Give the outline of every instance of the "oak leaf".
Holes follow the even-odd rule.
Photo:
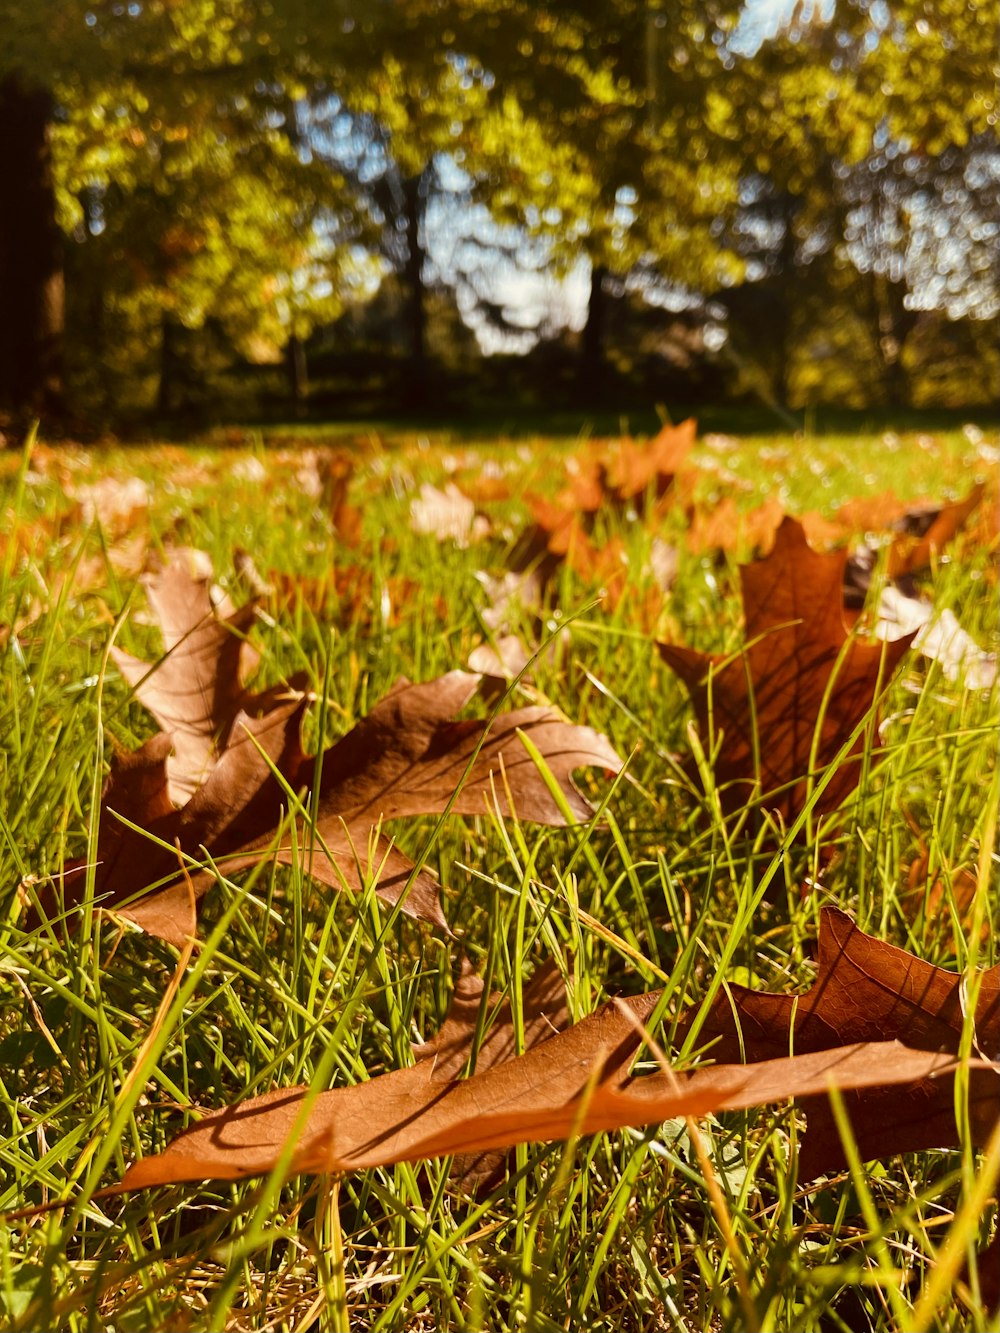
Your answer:
[[[957,1056],[963,1029],[966,977],[934,966],[897,947],[862,932],[845,912],[829,906],[821,911],[817,979],[804,995],[758,992],[733,984],[717,997],[699,1030],[699,1042],[712,1041],[710,1052],[721,1064],[741,1059],[766,1062],[789,1052],[811,1054],[856,1043],[904,1042],[908,1048]],[[844,1094],[854,1134],[862,1160],[958,1144],[953,1075],[921,1076],[909,1086],[873,1087]],[[840,1169],[846,1164],[841,1140],[826,1098],[803,1102],[809,1124],[800,1155],[800,1176],[805,1179]],[[975,1014],[975,1050],[994,1061],[1000,1054],[1000,966],[981,972]],[[1000,1073],[996,1066],[970,1071],[969,1119],[974,1142],[984,1145],[1000,1113]],[[690,1018],[681,1023],[682,1032],[690,1025]]]
[[[911,635],[882,646],[851,638],[844,624],[842,590],[845,553],[818,554],[809,547],[800,524],[786,517],[779,526],[770,555],[741,568],[746,647],[734,658],[705,654],[682,646],[658,643],[663,660],[686,682],[703,735],[723,733],[715,770],[724,807],[730,811],[745,807],[752,799],[776,811],[790,824],[806,802],[810,780],[822,776],[868,711],[907,649]],[[819,814],[837,808],[856,787],[861,769],[851,758],[862,751],[865,737],[859,735],[813,808]]]

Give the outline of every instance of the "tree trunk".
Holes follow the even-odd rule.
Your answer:
[[[410,359],[407,389],[407,398],[412,405],[423,406],[427,397],[426,316],[426,292],[424,280],[425,256],[423,246],[423,222],[426,200],[422,174],[406,178],[403,183],[406,217],[407,256],[404,271],[404,278],[408,300],[408,306],[406,319],[409,337]]]
[[[776,357],[773,388],[777,405],[787,411],[790,405],[793,355],[793,295],[796,283],[796,240],[794,226],[798,206],[793,197],[786,195],[781,201],[781,217],[783,228],[779,257],[780,282],[775,293],[777,322]]]
[[[294,333],[286,344],[286,367],[290,394],[297,413],[304,413],[308,394],[308,366],[305,345]]]
[[[157,397],[157,413],[162,416],[169,416],[175,412],[178,406],[178,396],[180,364],[180,358],[178,346],[178,327],[170,315],[164,313],[161,317],[161,334],[159,379]]]
[[[61,234],[56,219],[49,136],[54,100],[47,90],[29,86],[15,73],[0,79],[0,171],[5,197],[0,213],[0,290],[3,308],[0,323],[0,404],[21,419],[43,412],[58,413],[63,409],[62,361],[65,320],[65,291]]]
[[[910,394],[909,380],[902,358],[905,343],[916,322],[916,314],[905,307],[906,283],[892,281],[890,277],[872,272],[871,277],[872,302],[875,326],[875,340],[879,355],[883,390],[887,406],[898,408],[908,405]]]
[[[604,372],[605,297],[604,284],[608,271],[600,264],[592,264],[587,320],[583,331],[581,365],[581,389],[586,399],[599,400],[603,388]]]

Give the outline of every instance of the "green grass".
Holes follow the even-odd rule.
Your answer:
[[[295,445],[42,451],[1,460],[0,622],[12,627],[0,651],[0,837],[5,895],[0,1000],[0,1211],[62,1198],[64,1208],[33,1219],[0,1221],[0,1325],[13,1329],[399,1329],[790,1330],[987,1330],[973,1253],[995,1226],[995,1193],[976,1196],[980,1156],[970,1148],[891,1158],[816,1186],[795,1179],[801,1121],[788,1106],[706,1118],[700,1154],[683,1124],[515,1150],[503,1186],[474,1201],[450,1193],[446,1161],[346,1177],[184,1187],[93,1203],[90,1195],[187,1124],[186,1107],[213,1107],[287,1083],[350,1084],[409,1062],[410,1042],[433,1034],[445,1013],[460,949],[509,994],[546,958],[560,961],[576,1019],[612,995],[665,986],[663,1041],[681,1008],[702,1002],[722,977],[789,992],[808,987],[819,908],[830,901],[853,912],[864,929],[951,969],[995,962],[995,933],[967,935],[955,906],[910,920],[899,901],[921,838],[948,887],[963,868],[987,875],[995,902],[996,696],[963,692],[932,665],[911,656],[883,706],[885,747],[870,765],[837,833],[838,859],[820,874],[817,843],[786,844],[766,894],[757,901],[769,858],[712,816],[711,791],[685,777],[690,705],[629,611],[645,590],[642,525],[601,518],[633,554],[631,593],[610,610],[569,573],[561,580],[550,625],[572,621],[569,647],[535,664],[533,689],[634,756],[600,827],[554,830],[489,818],[410,821],[394,830],[405,850],[440,873],[456,945],[386,908],[371,892],[331,894],[292,869],[265,867],[211,893],[195,951],[165,1012],[156,1015],[179,962],[175,950],[97,915],[68,939],[24,929],[19,883],[87,850],[111,741],[133,748],[155,728],[106,658],[109,641],[144,655],[158,651],[136,575],[115,569],[120,542],[139,531],[154,551],[179,544],[204,548],[239,601],[233,551],[247,549],[259,570],[313,576],[355,565],[371,583],[357,609],[347,596],[262,618],[255,631],[264,684],[306,667],[326,701],[326,739],[342,734],[403,674],[422,681],[461,665],[483,635],[480,569],[498,571],[524,517],[523,492],[557,487],[570,440],[442,440],[407,430],[360,456],[352,494],[363,503],[364,539],[356,551],[339,544],[321,499],[306,493]],[[706,505],[733,490],[747,509],[777,489],[792,508],[831,511],[844,500],[890,487],[904,498],[962,493],[995,459],[959,430],[934,437],[754,436],[725,453],[698,448],[717,469],[698,484]],[[486,463],[507,470],[513,498],[481,506],[495,520],[495,536],[466,550],[411,533],[407,506],[420,482],[476,473]],[[729,650],[739,641],[736,558],[691,557],[682,549],[679,578],[657,628],[704,649]],[[961,536],[924,583],[985,649],[998,648],[995,549]],[[138,476],[150,485],[150,507],[132,520],[85,523],[78,489],[104,476]],[[933,1278],[972,1256],[961,1289]],[[681,542],[685,517],[668,513],[661,535]]]

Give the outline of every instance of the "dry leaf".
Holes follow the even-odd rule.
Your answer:
[[[167,763],[170,796],[176,804],[185,801],[202,784],[232,736],[234,723],[240,712],[259,716],[289,694],[285,686],[260,695],[248,692],[243,682],[257,666],[258,656],[245,637],[256,615],[253,601],[236,610],[228,602],[216,607],[211,596],[211,570],[199,553],[183,550],[175,552],[161,570],[145,579],[148,602],[164,639],[165,657],[152,665],[118,649],[112,649],[113,660],[132,686],[137,698],[153,715],[162,730],[171,736],[174,750]]]
[[[772,496],[759,506],[749,511],[741,510],[732,496],[726,496],[709,510],[699,508],[694,511],[687,533],[687,544],[692,553],[701,554],[709,550],[733,551],[745,547],[766,552],[772,548],[776,533],[785,516],[780,500]]]
[[[413,1048],[416,1062],[433,1059],[435,1080],[444,1081],[461,1077],[470,1058],[484,993],[483,981],[465,959],[445,1022],[432,1040]],[[520,1007],[524,1049],[529,1051],[569,1025],[565,986],[559,967],[551,960],[538,969],[522,991]],[[484,1038],[475,1057],[474,1072],[480,1073],[517,1056],[511,1000],[494,993],[488,997]],[[499,1182],[507,1154],[496,1149],[486,1153],[457,1155],[451,1170],[452,1187],[461,1192],[473,1194],[487,1191]]]
[[[908,921],[915,924],[923,919],[926,939],[929,926],[931,934],[940,935],[951,931],[952,925],[951,910],[953,909],[963,931],[968,935],[972,928],[978,884],[978,874],[964,866],[952,871],[941,868],[932,881],[929,876],[930,855],[926,846],[921,839],[918,854],[908,867],[906,890],[900,894],[899,901]],[[989,919],[981,923],[980,940],[985,943],[992,933]]]
[[[79,518],[86,526],[98,521],[108,538],[113,542],[130,534],[140,520],[145,518],[149,507],[149,490],[145,483],[138,477],[109,474],[91,483],[72,485],[67,491],[79,504]]]
[[[888,559],[887,573],[890,578],[899,578],[927,567],[963,525],[982,500],[985,490],[984,484],[980,483],[973,487],[964,499],[942,505],[908,509],[892,526],[899,535],[893,540]]]
[[[400,683],[352,731],[324,752],[314,828],[331,855],[300,828],[297,855],[310,875],[333,888],[361,885],[370,840],[381,821],[451,810],[457,814],[482,814],[488,809],[557,827],[567,821],[517,733],[527,735],[544,757],[574,819],[589,819],[593,810],[571,781],[575,769],[592,766],[617,773],[622,762],[605,737],[589,728],[569,725],[552,708],[523,708],[493,719],[452,720],[476,691],[480,677],[457,670],[425,684]],[[305,701],[281,704],[262,718],[237,717],[231,741],[206,781],[183,808],[164,812],[160,796],[148,815],[133,803],[122,813],[168,845],[163,849],[113,818],[111,800],[123,787],[120,758],[103,795],[94,895],[143,928],[174,943],[183,943],[191,929],[186,886],[177,883],[178,855],[172,848],[200,860],[203,846],[227,874],[272,856],[287,864],[296,856],[291,838],[275,843],[289,799],[268,763],[268,758],[294,792],[311,788],[317,762],[300,748],[300,730]],[[388,902],[398,901],[413,864],[382,837],[376,840],[374,866],[382,865],[377,891]],[[404,911],[445,929],[436,880],[423,871],[407,895]],[[81,903],[87,886],[83,860],[67,865],[62,884],[63,904],[67,909]],[[192,876],[197,897],[202,897],[215,881],[207,872]],[[41,895],[49,914],[58,903],[50,884]],[[161,880],[165,884],[126,907],[124,903]],[[154,748],[157,763],[163,758],[164,741]]]
[[[673,482],[676,474],[684,465],[696,442],[697,422],[691,418],[675,426],[666,423],[654,438],[644,443],[638,443],[630,439],[621,439],[617,452],[607,462],[607,488],[612,498],[620,504],[628,500],[638,501],[652,491],[658,500],[663,498]]]
[[[440,541],[451,540],[463,548],[486,538],[491,530],[489,519],[477,513],[474,502],[462,493],[452,481],[448,483],[443,491],[426,482],[420,486],[420,495],[412,501],[410,509],[412,530],[417,533],[436,537]]]
[[[468,664],[471,670],[477,673],[500,680],[512,680],[523,672],[531,660],[532,652],[516,634],[502,635],[496,639],[495,644],[485,643],[478,645],[470,654]]]
[[[860,930],[846,913],[828,906],[822,910],[818,952],[818,978],[804,996],[754,991],[733,984],[718,995],[699,1033],[699,1042],[715,1041],[709,1051],[721,1064],[736,1060],[769,1061],[788,1051],[803,1054],[843,1047],[849,1043],[903,1041],[912,1049],[957,1055],[963,1024],[966,978],[925,962]],[[957,1144],[953,1076],[922,1077],[910,1086],[873,1087],[845,1095],[845,1100],[862,1160]],[[808,1129],[800,1157],[802,1179],[841,1169],[846,1163],[835,1122],[825,1098],[807,1103]],[[1000,966],[980,974],[976,1018],[976,1051],[993,1060],[1000,1051]],[[1000,1111],[1000,1074],[995,1067],[974,1070],[970,1075],[969,1118],[975,1143],[985,1143]]]
[[[893,534],[886,561],[886,571],[889,578],[899,580],[904,594],[913,592],[913,574],[926,567],[963,525],[969,516],[979,505],[985,493],[985,487],[978,483],[962,501],[941,505],[929,502],[906,508],[890,493],[849,502],[838,510],[837,518],[849,532],[862,531],[868,533],[890,530]],[[845,591],[848,606],[861,608],[865,602],[871,578],[879,557],[878,545],[864,542],[851,553],[845,572]]]
[[[950,609],[937,610],[932,602],[906,595],[892,583],[883,589],[878,608],[878,614],[872,629],[875,636],[891,642],[910,635],[914,651],[929,659],[940,663],[945,678],[972,690],[990,690],[997,679],[997,656],[982,650],[962,627]]]
[[[306,1113],[307,1088],[279,1090],[209,1115],[172,1141],[163,1153],[145,1157],[128,1168],[119,1191],[204,1179],[238,1179],[274,1170],[294,1131],[289,1173],[351,1171],[453,1154],[480,1153],[516,1145],[655,1123],[667,1118],[743,1108],[797,1096],[822,1094],[831,1084],[848,1089],[924,1079],[954,1064],[952,1056],[911,1050],[894,1042],[863,1043],[754,1065],[713,1066],[688,1075],[667,1070],[630,1079],[628,1069],[641,1044],[638,1027],[653,1012],[656,994],[610,1003],[584,1021],[553,1035],[522,1056],[500,1062],[465,1079],[440,1079],[433,1057],[361,1084],[319,1093]]]
[[[351,484],[354,474],[354,462],[349,456],[336,453],[325,454],[317,468],[321,484],[321,497],[335,532],[343,544],[354,547],[360,542],[362,529],[362,512],[348,499]]]
[[[690,693],[704,739],[710,726],[723,736],[715,770],[726,810],[740,810],[752,800],[779,812],[788,825],[807,801],[808,779],[820,777],[874,703],[879,687],[885,685],[909,645],[909,636],[883,647],[852,639],[845,628],[842,593],[845,553],[816,554],[808,545],[800,524],[786,517],[778,528],[772,554],[741,569],[746,649],[732,660],[675,645],[657,644],[663,659],[682,677]],[[856,787],[861,767],[850,758],[863,750],[864,736],[859,736],[813,809],[820,814],[837,808]]]

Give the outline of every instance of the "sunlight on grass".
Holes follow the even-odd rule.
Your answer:
[[[0,829],[5,880],[0,1090],[6,1123],[0,1210],[64,1199],[64,1209],[0,1227],[0,1299],[9,1329],[197,1328],[367,1329],[745,1329],[876,1330],[990,1328],[974,1252],[990,1238],[996,1197],[972,1148],[910,1154],[799,1185],[800,1116],[787,1105],[705,1117],[697,1144],[683,1121],[559,1144],[525,1144],[508,1155],[500,1182],[474,1198],[453,1193],[447,1159],[329,1178],[213,1183],[93,1201],[89,1195],[207,1110],[284,1085],[348,1086],[412,1062],[411,1047],[441,1026],[461,951],[517,1011],[526,980],[550,958],[559,963],[574,1020],[616,995],[665,988],[657,1012],[665,1047],[678,1014],[733,981],[790,994],[809,988],[819,907],[840,905],[867,931],[952,970],[995,963],[995,826],[983,812],[995,794],[997,691],[971,691],[911,653],[881,707],[882,750],[864,754],[860,782],[829,840],[775,838],[723,818],[709,755],[692,771],[689,698],[653,648],[653,636],[729,653],[741,639],[737,565],[749,549],[692,555],[683,506],[665,509],[655,533],[677,548],[677,577],[660,601],[650,601],[649,530],[630,513],[600,513],[598,537],[623,541],[626,590],[615,606],[570,568],[559,569],[541,614],[517,605],[509,614],[525,635],[552,640],[512,692],[511,705],[549,701],[632,758],[611,796],[601,776],[581,779],[607,818],[564,829],[482,815],[396,824],[399,847],[440,875],[453,941],[387,907],[370,882],[339,893],[271,862],[221,881],[208,897],[188,967],[170,946],[89,908],[83,928],[24,930],[25,889],[91,848],[94,810],[113,745],[133,750],[155,727],[106,656],[109,641],[149,661],[161,652],[139,576],[167,548],[203,549],[237,605],[253,591],[242,550],[259,578],[259,687],[305,669],[321,703],[306,726],[311,747],[342,737],[403,675],[417,683],[466,665],[471,649],[493,635],[482,572],[499,574],[528,519],[526,495],[558,490],[573,443],[545,441],[437,442],[401,437],[356,455],[350,494],[363,524],[356,546],[336,527],[322,450],[283,442],[246,448],[40,448],[2,460],[0,707],[4,740]],[[979,474],[995,485],[995,442],[954,434],[699,441],[690,504],[708,509],[729,494],[747,512],[775,493],[791,508],[832,514],[846,500],[892,489],[902,501],[963,495]],[[970,523],[918,582],[987,651],[997,652],[996,540],[990,515]],[[486,475],[509,493],[476,502],[492,532],[466,547],[412,532],[409,507],[421,484]]]

